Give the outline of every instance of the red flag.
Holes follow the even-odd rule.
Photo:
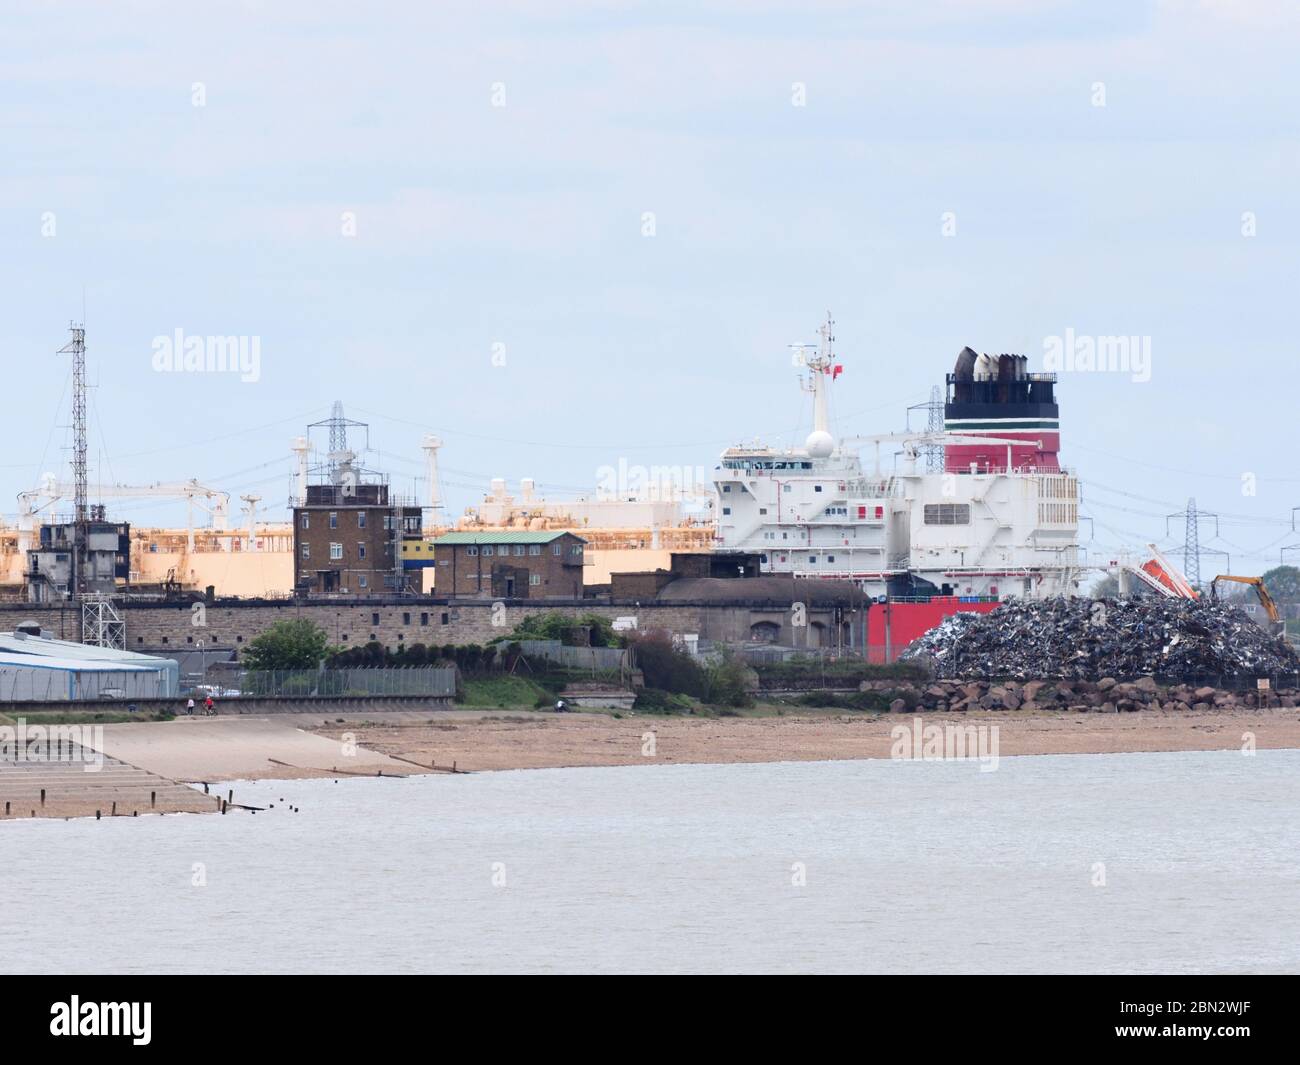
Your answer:
[[[836,364],[833,368],[832,376],[832,380],[835,380],[843,371],[843,366],[840,364]]]

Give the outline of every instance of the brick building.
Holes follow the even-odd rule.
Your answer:
[[[359,483],[344,477],[341,483],[307,485],[305,501],[294,508],[294,594],[363,597],[395,594],[408,590],[403,541],[421,539],[422,508],[390,498],[388,485],[380,483]]]
[[[451,532],[433,541],[435,564],[434,590],[436,595],[456,598],[529,599],[580,599],[583,595],[585,555],[585,540],[571,533],[559,531]]]

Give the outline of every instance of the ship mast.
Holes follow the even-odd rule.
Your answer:
[[[829,386],[837,374],[833,347],[835,339],[833,318],[828,310],[826,321],[819,329],[820,343],[814,356],[806,353],[812,345],[794,345],[800,351],[802,364],[809,370],[808,380],[803,385],[804,390],[812,393],[814,398],[814,433],[829,433],[829,412],[828,408]]]

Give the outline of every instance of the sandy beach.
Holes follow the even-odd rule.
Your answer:
[[[745,716],[711,717],[475,710],[373,714],[352,719],[330,715],[283,715],[108,724],[102,730],[103,770],[87,773],[82,765],[0,765],[0,797],[10,817],[134,816],[167,812],[217,812],[231,789],[214,785],[239,780],[406,775],[437,771],[475,772],[583,766],[630,766],[657,763],[727,763],[890,758],[896,726],[912,727],[914,715],[804,711],[779,713],[762,708]],[[1232,709],[1198,713],[1151,711],[1118,714],[1002,711],[924,714],[923,723],[997,727],[998,756],[1146,752],[1300,748],[1300,709]]]
[[[912,726],[913,715],[802,712],[798,714],[713,718],[507,712],[450,712],[435,719],[318,726],[319,732],[337,738],[349,731],[371,750],[473,771],[580,766],[643,765],[650,761],[673,763],[720,763],[889,758],[896,725]],[[1300,709],[1236,710],[1194,714],[1144,712],[1120,714],[984,712],[922,715],[924,723],[997,726],[1000,756],[1241,749],[1249,735],[1257,749],[1300,747]],[[647,733],[654,736],[654,758],[642,753]]]

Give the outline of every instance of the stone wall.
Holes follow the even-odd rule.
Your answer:
[[[663,629],[719,642],[740,643],[768,637],[785,646],[833,647],[840,640],[846,649],[862,647],[861,612],[838,613],[835,608],[807,607],[804,626],[794,626],[788,603],[615,602],[585,599],[524,602],[421,597],[364,600],[218,600],[213,603],[132,602],[118,607],[126,622],[127,650],[173,653],[197,649],[201,639],[205,650],[239,649],[280,619],[305,617],[324,628],[331,643],[346,647],[376,641],[391,649],[401,645],[483,644],[513,629],[526,616],[554,611],[573,615],[594,614],[609,618],[636,617],[639,630]],[[35,621],[59,639],[79,639],[79,613],[76,609],[20,604],[0,604],[0,631],[10,631],[22,621]]]

